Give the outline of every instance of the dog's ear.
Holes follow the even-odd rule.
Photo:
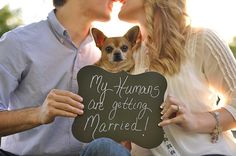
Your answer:
[[[92,28],[92,30],[91,31],[94,39],[97,47],[100,49],[101,49],[103,45],[106,38],[108,38],[102,33],[104,32],[102,32],[96,28]]]
[[[129,28],[128,32],[123,36],[126,37],[131,44],[132,47],[135,45],[137,40],[140,35],[140,30],[139,26],[136,26],[132,27],[130,30]]]

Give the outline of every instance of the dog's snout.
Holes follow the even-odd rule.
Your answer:
[[[120,52],[118,52],[114,53],[114,55],[113,60],[117,62],[124,60],[122,58],[122,56]]]

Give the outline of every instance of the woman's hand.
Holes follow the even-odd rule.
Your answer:
[[[163,121],[158,124],[160,126],[166,126],[171,124],[175,124],[179,126],[185,130],[191,132],[196,132],[198,124],[197,115],[197,114],[192,113],[191,110],[186,107],[186,105],[175,97],[171,96],[168,95],[167,99],[165,101],[162,105],[161,108],[163,108],[162,112],[161,113],[163,116],[161,118]]]
[[[54,121],[55,117],[59,116],[66,117],[75,117],[78,115],[82,115],[83,113],[84,105],[81,103],[83,99],[78,95],[68,91],[54,89],[50,91],[45,100],[42,106],[38,107],[38,119],[40,124],[46,124],[50,123]]]

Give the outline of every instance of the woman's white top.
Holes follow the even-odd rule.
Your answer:
[[[219,38],[217,34],[208,29],[192,29],[192,33],[189,35],[185,49],[187,54],[187,58],[184,64],[182,64],[180,72],[173,76],[166,76],[168,84],[166,95],[170,94],[182,101],[194,112],[207,112],[218,108],[223,107],[229,111],[236,120],[236,61],[226,42]],[[221,154],[225,155],[236,156],[236,141],[230,131],[223,132],[221,135],[218,143],[211,143],[211,138],[210,134],[199,134],[186,132],[176,125],[165,126],[164,130],[172,147],[172,149],[176,152],[171,154],[167,147],[168,143],[164,142],[156,148],[149,150],[141,148],[134,144],[133,145],[132,155],[139,156],[151,155],[158,156],[198,156],[208,154]],[[147,50],[143,44],[142,48],[135,53],[136,66],[133,74],[138,74],[147,71],[148,58],[147,55]],[[217,106],[216,104],[219,94],[216,92],[222,93],[227,100],[223,105]]]

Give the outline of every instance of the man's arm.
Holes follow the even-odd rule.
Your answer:
[[[75,117],[78,115],[82,115],[84,107],[82,103],[81,105],[82,99],[80,96],[68,91],[58,90],[55,90],[55,89],[50,92],[42,105],[38,107],[27,108],[19,110],[8,111],[4,111],[0,112],[0,136],[4,136],[13,134],[27,130],[38,126],[44,124],[48,124],[54,121],[55,117],[59,116],[68,117]]]
[[[27,108],[25,109],[13,111],[4,111],[0,112],[0,136],[4,136],[16,133],[30,129],[40,125],[40,124],[37,119],[37,115],[36,115],[39,108]]]

